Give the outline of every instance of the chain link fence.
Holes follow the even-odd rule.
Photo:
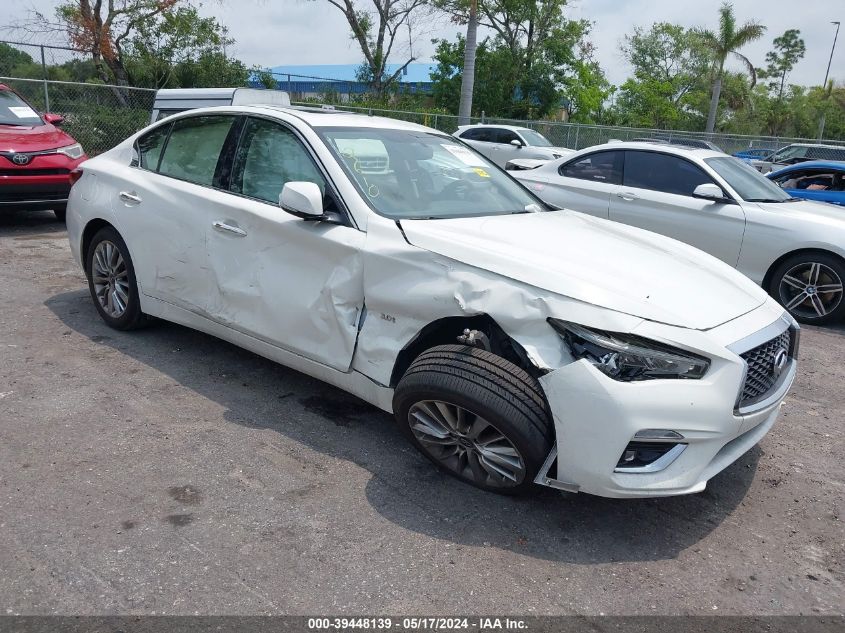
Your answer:
[[[577,150],[615,140],[627,141],[634,140],[652,140],[679,143],[688,142],[697,145],[702,141],[711,143],[730,155],[750,148],[775,151],[793,143],[818,144],[819,140],[803,138],[759,136],[650,129],[613,126],[606,126],[550,121],[531,121],[484,117],[474,117],[470,119],[470,124],[509,125],[530,128],[540,133],[556,146]],[[458,116],[446,114],[392,110],[335,105],[335,109],[403,120],[434,128],[451,135],[459,128]],[[823,144],[845,149],[845,141],[824,139]],[[844,160],[843,156],[837,149],[829,152],[831,159]],[[817,158],[827,158],[823,149]],[[297,105],[315,105],[312,103],[300,103]]]
[[[92,156],[105,151],[148,124],[156,90],[110,85],[91,78],[98,76],[90,54],[67,47],[39,45],[19,42],[0,41],[0,81],[15,90],[39,112],[51,112],[64,116],[63,128],[81,144],[88,154]]]
[[[52,112],[64,116],[62,128],[79,142],[91,157],[109,149],[148,124],[156,90],[109,85],[13,78],[0,76],[0,82],[7,84],[21,95],[39,112]]]

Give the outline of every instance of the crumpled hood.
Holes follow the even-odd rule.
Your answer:
[[[487,270],[546,291],[649,320],[694,329],[709,329],[755,309],[767,300],[766,292],[728,265],[705,253],[678,241],[636,228],[569,211],[548,212],[471,218],[432,220],[401,220],[401,226],[409,242],[413,245],[475,267]]]

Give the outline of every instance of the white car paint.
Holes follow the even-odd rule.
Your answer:
[[[726,156],[710,150],[630,142],[615,142],[581,150],[568,157],[525,171],[513,171],[512,175],[523,182],[545,200],[555,205],[652,231],[680,240],[715,256],[737,269],[756,283],[762,284],[773,264],[785,255],[804,249],[821,249],[845,258],[845,217],[839,209],[826,204],[805,200],[777,203],[750,202],[743,199],[736,190],[707,163],[707,159]],[[700,168],[734,200],[736,204],[727,204],[659,191],[563,176],[560,171],[569,165],[597,152],[614,150],[640,150],[682,157]]]
[[[529,128],[507,125],[485,124],[470,125],[460,126],[453,135],[471,146],[483,155],[498,165],[504,168],[509,161],[516,159],[530,159],[553,160],[572,154],[574,150],[566,148],[553,146],[544,138],[538,139],[549,144],[539,145],[532,141],[540,134]],[[482,130],[493,133],[508,133],[522,142],[522,146],[516,146],[510,143],[484,141],[466,138],[467,133],[476,130]]]
[[[300,220],[273,205],[205,186],[175,180],[132,165],[134,143],[146,130],[84,164],[83,175],[71,191],[67,223],[72,255],[83,266],[83,241],[92,223],[108,222],[123,236],[134,262],[143,312],[206,332],[351,392],[386,411],[392,411],[393,375],[399,354],[436,320],[487,314],[522,348],[537,371],[553,418],[559,467],[539,478],[539,483],[616,498],[686,494],[704,489],[707,480],[741,456],[771,428],[795,375],[797,361],[792,357],[778,386],[753,408],[736,406],[747,368],[740,354],[797,325],[773,299],[730,267],[686,245],[637,229],[567,211],[430,220],[390,218],[376,213],[318,133],[321,126],[378,128],[425,135],[440,133],[406,122],[340,113],[317,113],[287,108],[240,106],[208,109],[176,117],[232,113],[279,121],[297,132],[336,189],[350,215],[346,225]],[[623,382],[610,379],[585,359],[579,359],[546,320],[551,317],[606,331],[626,333],[706,357],[711,364],[702,379]],[[620,453],[638,430],[673,429],[684,436],[687,448],[665,470],[649,473],[614,472]],[[485,167],[472,167],[484,179]]]

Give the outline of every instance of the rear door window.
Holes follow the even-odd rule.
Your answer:
[[[495,131],[488,128],[474,128],[469,130],[468,130],[461,135],[461,138],[468,140],[487,142],[493,142],[493,134]]]
[[[603,151],[590,154],[563,165],[559,169],[559,175],[566,177],[612,184],[622,184],[623,151]]]
[[[810,147],[805,157],[812,159],[835,160],[845,160],[845,149],[818,147]]]
[[[678,156],[653,152],[627,150],[625,154],[624,167],[624,186],[657,191],[679,195],[691,196],[695,188],[701,184],[714,182],[701,168]]]
[[[519,137],[514,131],[505,129],[498,129],[496,136],[496,142],[504,144],[508,144],[515,140],[522,141]]]
[[[175,121],[158,168],[158,173],[201,185],[212,186],[221,151],[231,128],[235,120],[234,116],[192,116]]]

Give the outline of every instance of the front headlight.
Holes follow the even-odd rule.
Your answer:
[[[655,379],[700,379],[706,372],[710,364],[709,360],[658,342],[632,335],[596,330],[572,323],[550,318],[549,322],[564,339],[575,358],[587,360],[609,377],[621,381],[637,381]]]
[[[77,159],[83,156],[84,152],[82,146],[78,143],[75,144],[55,149],[56,153],[65,155],[72,159]]]

